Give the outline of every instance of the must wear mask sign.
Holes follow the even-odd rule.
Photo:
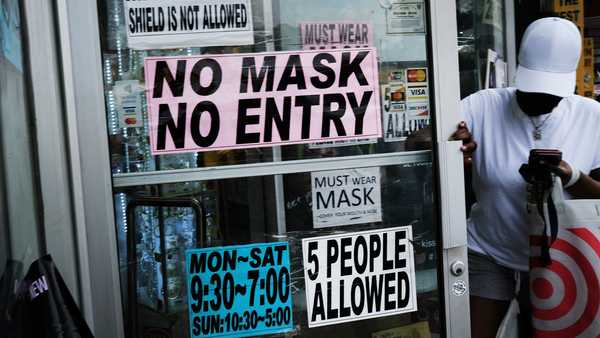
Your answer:
[[[378,222],[382,222],[380,167],[363,168],[318,172],[311,172],[313,226],[319,228]]]

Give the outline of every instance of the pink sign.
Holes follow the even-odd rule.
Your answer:
[[[371,24],[367,22],[353,21],[344,21],[342,22],[300,22],[301,43],[304,50],[329,49],[358,48],[366,48],[374,45],[373,36],[373,28]]]
[[[150,138],[152,155],[163,154],[249,148],[328,141],[382,137],[380,111],[377,59],[374,47],[333,51],[304,51],[268,53],[163,57],[149,57],[145,59],[145,75],[150,128]]]

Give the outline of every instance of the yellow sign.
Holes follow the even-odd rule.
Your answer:
[[[580,65],[583,75],[581,79],[578,78],[578,88],[582,88],[583,93],[579,94],[587,97],[594,98],[594,84],[595,80],[594,63],[594,43],[593,38],[585,38],[583,46],[582,61]]]
[[[554,0],[554,12],[560,17],[571,21],[577,25],[583,37],[584,27],[584,0]],[[584,58],[582,55],[577,71],[577,95],[588,96],[586,95],[585,81],[586,73],[584,65]],[[590,91],[593,95],[593,79],[592,82],[592,90]],[[593,63],[591,75],[593,78]],[[593,57],[593,51],[592,53],[592,59]]]
[[[584,22],[584,0],[554,0],[554,11],[558,16],[573,22],[577,25],[581,32],[583,32]]]
[[[410,325],[404,326],[382,331],[372,333],[372,338],[432,338],[428,322],[424,321],[426,322],[421,322]]]

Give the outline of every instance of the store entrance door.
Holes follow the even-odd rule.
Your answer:
[[[454,1],[346,0],[143,1],[97,0],[98,13],[104,94],[112,183],[112,203],[115,208],[113,243],[106,243],[105,252],[117,252],[115,261],[108,261],[101,271],[118,271],[122,303],[112,301],[124,314],[122,333],[128,337],[238,337],[242,336],[409,337],[469,337],[468,289],[462,157],[458,143],[446,141],[459,121],[459,94]],[[103,326],[101,332],[115,332]]]

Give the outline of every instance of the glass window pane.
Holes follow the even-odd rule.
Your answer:
[[[275,161],[281,167],[303,164],[302,172],[293,174],[256,176],[251,167],[237,178],[114,188],[114,192],[122,289],[129,336],[165,335],[190,338],[190,331],[230,325],[246,311],[258,311],[258,307],[246,306],[241,310],[228,308],[221,317],[205,314],[214,311],[210,302],[201,298],[217,289],[199,287],[216,274],[203,271],[199,262],[194,271],[185,271],[185,260],[196,254],[239,250],[245,245],[284,242],[288,244],[290,283],[292,298],[291,333],[277,332],[275,336],[387,337],[392,336],[439,336],[442,332],[441,312],[443,296],[438,287],[438,221],[435,204],[435,178],[430,156],[432,147],[430,96],[432,70],[427,55],[427,1],[383,0],[367,2],[358,0],[252,1],[253,45],[231,46],[187,46],[177,49],[134,50],[127,47],[127,16],[121,0],[99,0],[106,101],[113,175],[138,172],[141,178],[154,171],[216,167],[209,174],[224,172],[224,166]],[[262,58],[284,56],[293,60],[294,55],[323,55],[334,58],[329,64],[348,62],[361,51],[374,55],[368,85],[374,88],[376,110],[381,112],[372,125],[381,127],[382,137],[361,140],[327,141],[229,150],[205,151],[153,156],[150,151],[150,132],[148,107],[154,105],[154,93],[144,93],[145,81],[154,81],[158,66],[144,66],[144,61],[159,63],[156,57],[179,56],[173,67],[186,55],[195,62],[210,53],[212,60],[247,57]],[[303,240],[308,243],[324,236],[351,236],[366,231],[391,233],[398,227],[409,228],[413,238],[397,248],[413,260],[415,269],[413,286],[418,310],[387,316],[376,316],[316,327],[307,313],[316,305],[308,299],[314,290],[305,277]],[[307,159],[331,159],[354,156],[357,164],[375,154],[392,154],[419,150],[420,159],[406,164],[403,156],[391,156],[385,166],[324,172],[313,162],[296,162]],[[318,68],[322,77],[303,79],[308,83],[324,81],[328,69],[314,60],[299,65],[284,63],[259,69],[246,65],[249,81],[261,82],[261,69],[267,82],[270,74],[285,74],[293,80]],[[336,105],[347,104],[346,113],[359,111],[370,104],[350,100],[351,85],[341,86],[336,77],[335,85],[347,101]],[[361,187],[342,192],[336,189],[337,180],[345,180]],[[213,101],[236,101],[235,93],[218,93]],[[293,97],[304,89],[296,82],[285,95]],[[219,113],[239,117],[239,107]],[[239,120],[228,127],[227,131],[235,136]],[[209,85],[201,73],[197,76],[202,87]],[[171,129],[177,129],[172,114],[164,119],[172,122]],[[255,114],[267,114],[261,103]],[[327,109],[320,106],[315,109],[322,117]],[[319,131],[328,128],[323,121],[318,121]],[[331,281],[342,288],[341,277]],[[289,132],[302,133],[299,125]],[[332,130],[341,136],[335,121]],[[355,277],[366,283],[364,273]],[[209,100],[211,93],[197,98]],[[291,111],[298,116],[304,113],[300,110]]]
[[[412,138],[431,138],[427,127],[430,123],[428,66],[426,49],[425,4],[420,0],[407,2],[403,1],[331,1],[313,0],[300,2],[288,0],[252,2],[254,45],[218,47],[194,47],[175,49],[134,50],[127,47],[127,16],[121,0],[99,0],[106,103],[113,174],[230,165],[264,162],[351,156],[415,150],[414,144],[406,140]],[[301,40],[301,25],[312,29],[312,41],[328,38],[347,42],[343,44],[320,43],[320,48],[361,47],[375,47],[378,56],[380,103],[381,115],[376,123],[381,125],[383,137],[360,140],[312,142],[308,144],[228,150],[194,152],[183,154],[153,156],[150,151],[148,109],[144,88],[144,59],[149,56],[215,55],[298,50],[309,49]],[[327,33],[315,31],[335,23],[347,25]],[[431,149],[431,144],[422,144],[420,149]],[[305,11],[306,6],[320,9],[317,11]],[[237,111],[222,111],[221,114],[237,114]],[[124,100],[129,100],[129,106],[124,107]]]
[[[457,0],[458,39],[459,45],[459,59],[461,82],[461,97],[465,97],[481,89],[493,87],[503,87],[508,86],[508,80],[506,68],[507,57],[506,50],[506,29],[504,1],[496,0],[475,1],[471,0]],[[486,78],[488,83],[486,86]]]
[[[127,319],[126,323],[136,324],[139,335],[159,328],[178,337],[189,337],[188,306],[184,251],[192,248],[276,242],[287,242],[290,248],[291,290],[293,298],[293,334],[302,337],[321,335],[336,337],[365,337],[375,333],[417,323],[426,327],[428,332],[439,334],[442,329],[440,318],[441,301],[437,281],[437,244],[438,232],[434,210],[434,185],[431,162],[415,162],[400,165],[369,169],[378,171],[381,178],[381,203],[382,221],[315,229],[313,225],[314,200],[311,195],[311,173],[283,175],[284,188],[285,224],[278,224],[274,176],[255,177],[193,183],[193,188],[175,185],[144,186],[119,190],[114,198],[124,212],[118,214],[119,251],[124,296],[128,316],[134,315],[137,320]],[[308,329],[304,268],[302,258],[302,239],[335,234],[350,234],[365,230],[386,229],[410,224],[413,232],[413,247],[419,312]],[[191,201],[200,207],[185,206]],[[180,203],[181,207],[172,207],[174,203]],[[132,307],[130,301],[135,301],[137,305]]]

